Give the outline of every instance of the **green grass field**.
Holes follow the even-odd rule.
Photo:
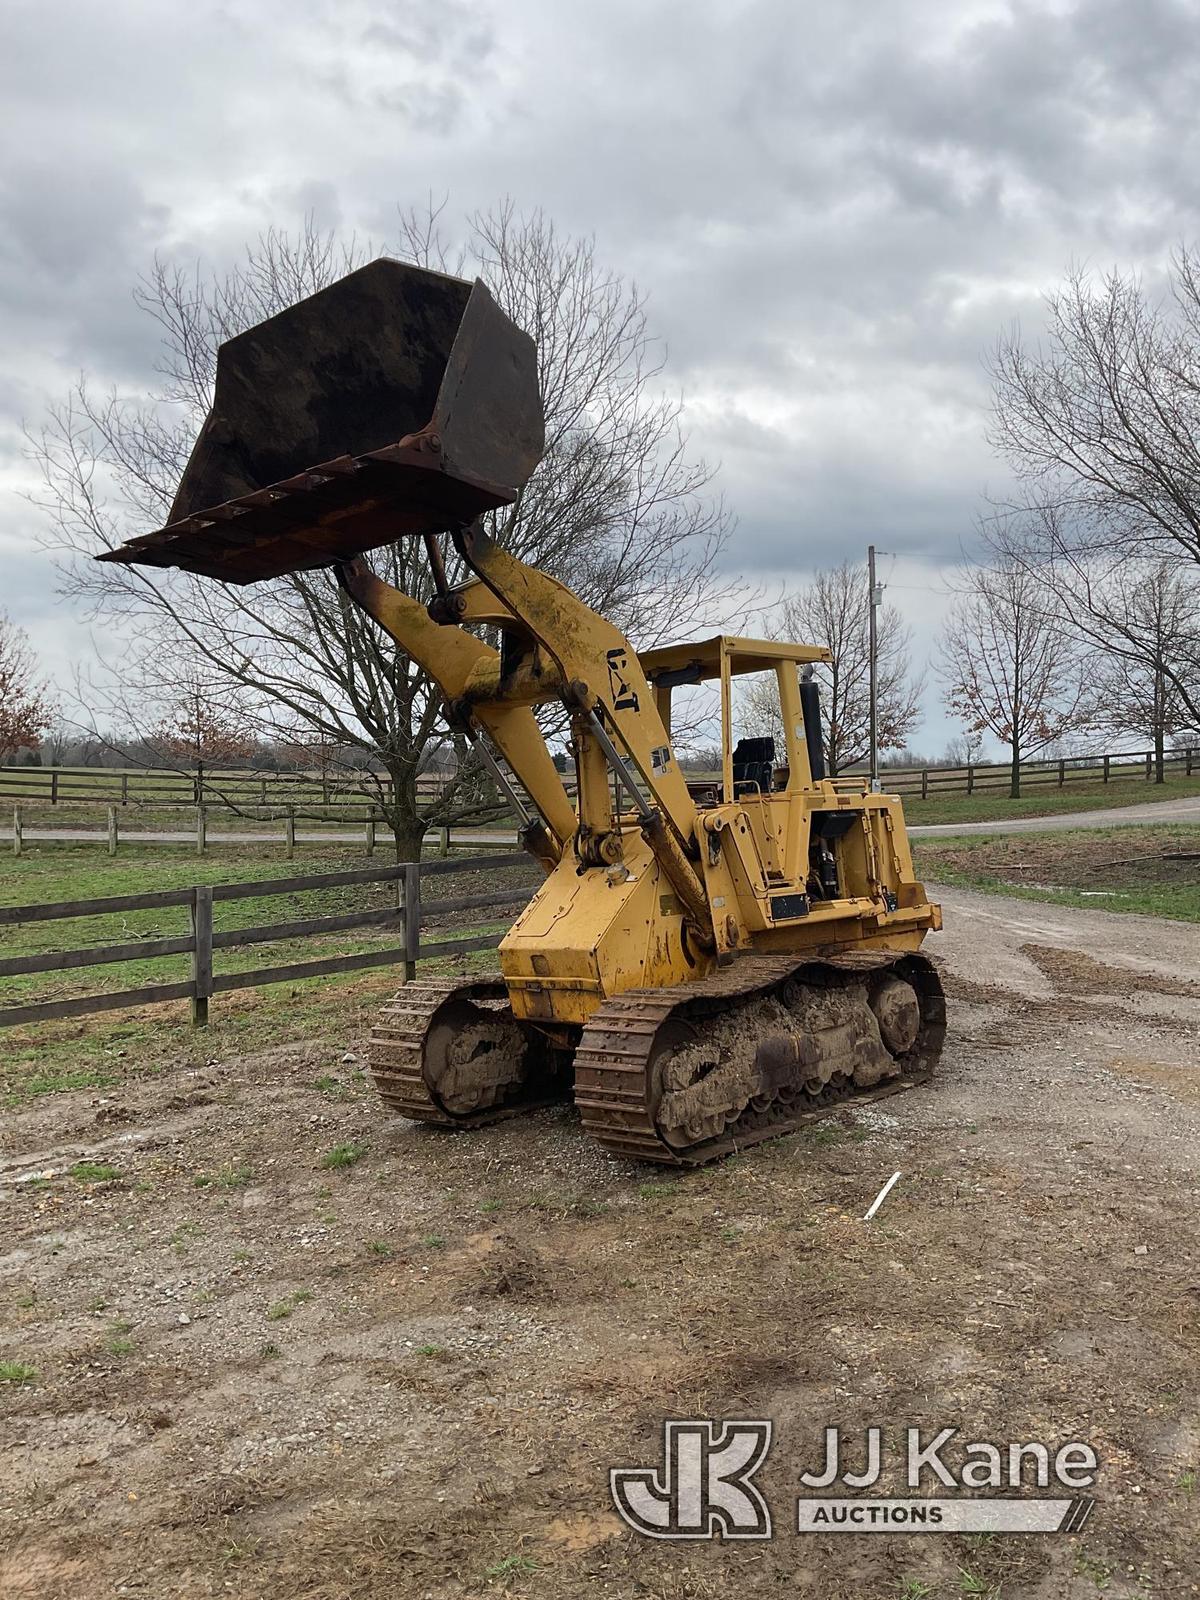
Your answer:
[[[283,1027],[288,1037],[304,1036],[326,1009],[396,988],[394,969],[348,972],[216,996],[211,1003],[212,1025],[191,1035],[187,1001],[4,1030],[0,1035],[0,1092],[19,1093],[75,1086],[79,1072],[98,1083],[132,1050],[139,1058],[200,1040],[199,1052],[255,1042]],[[89,845],[64,845],[14,858],[0,856],[0,905],[37,904],[240,881],[261,881],[364,866],[362,851],[326,846],[290,863],[258,847],[229,847],[202,860],[155,847],[131,848],[112,860]],[[178,936],[188,933],[187,908],[179,907],[2,926],[0,945],[11,956]],[[190,958],[181,955],[0,979],[0,1004],[29,1003],[187,979]],[[395,884],[341,887],[220,902],[213,913],[216,931],[395,905]],[[389,947],[399,942],[398,927],[387,925],[216,951],[216,972],[233,972]],[[516,889],[531,880],[529,867],[494,868],[466,882],[458,873],[427,880],[426,897]],[[512,921],[510,908],[461,914],[445,932],[447,938],[502,933]],[[495,956],[486,951],[460,958],[472,967],[494,965]],[[421,970],[448,970],[445,963],[428,963]]]
[[[1170,859],[1171,853],[1200,855],[1200,827],[1164,826],[1113,829],[1097,828],[1002,836],[948,836],[912,842],[917,874],[935,887],[938,883],[1092,910],[1142,914],[1189,922],[1200,922],[1200,860]]]
[[[911,824],[945,824],[1035,817],[1167,801],[1200,796],[1200,776],[1169,778],[1160,786],[1131,777],[1108,783],[1068,783],[1063,786],[1035,785],[1015,801],[1003,793],[948,794],[923,800],[918,796],[902,796],[905,817]],[[883,782],[886,791],[887,777],[885,772]]]

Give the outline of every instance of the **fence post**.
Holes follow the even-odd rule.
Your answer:
[[[369,810],[367,815],[365,836],[366,848],[367,857],[373,856],[376,841],[375,836],[375,819],[373,811]]]
[[[967,795],[973,794],[974,786],[974,768],[970,764],[967,768]]]
[[[190,914],[193,948],[191,962],[193,993],[191,1001],[191,1020],[193,1026],[207,1026],[209,1019],[209,999],[213,991],[212,900],[212,886],[197,886],[193,888]]]
[[[923,769],[921,775],[922,782],[921,785],[921,798],[924,800],[928,799],[928,786],[929,774],[928,769]]]
[[[56,806],[58,802],[58,784],[59,776],[57,770],[53,770],[51,776],[51,805]]]
[[[1186,747],[1185,752],[1185,775],[1190,778],[1192,776],[1193,758],[1193,751],[1191,747]]]
[[[439,855],[444,858],[449,856],[450,836],[450,829],[447,824],[440,829],[439,848]]]
[[[415,979],[420,937],[420,872],[419,863],[404,863],[403,872],[398,884],[403,930],[403,942],[405,950],[402,981],[406,984]]]
[[[287,859],[293,859],[295,850],[295,809],[294,805],[288,805],[285,814],[285,851]]]
[[[1060,758],[1058,764],[1058,784],[1061,788],[1065,782],[1065,758]]]
[[[1145,780],[1150,783],[1152,776],[1152,752],[1147,752],[1145,756]]]
[[[23,838],[21,809],[19,805],[14,807],[13,818],[13,855],[19,857],[22,852]]]
[[[117,855],[118,841],[118,815],[116,806],[109,806],[107,813],[107,833],[108,855],[113,856]]]
[[[125,807],[128,803],[128,792],[129,776],[128,772],[123,772],[121,783],[121,804]]]
[[[1103,780],[1104,784],[1108,784],[1110,780],[1110,755],[1106,753],[1103,757]]]
[[[206,808],[202,805],[198,805],[196,813],[196,846],[197,854],[202,856],[205,852],[206,846]]]

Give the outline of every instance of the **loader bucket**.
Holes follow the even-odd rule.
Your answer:
[[[219,346],[214,401],[186,465],[166,526],[100,555],[101,560],[176,567],[238,585],[332,564],[406,535],[445,531],[513,501],[541,458],[544,438],[535,345],[499,308],[485,286],[381,258]]]

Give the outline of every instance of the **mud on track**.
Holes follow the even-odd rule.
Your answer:
[[[169,1071],[113,1089],[46,1096],[5,1113],[0,1211],[0,1357],[36,1367],[36,1381],[0,1385],[0,1593],[7,1599],[110,1596],[374,1597],[803,1595],[824,1600],[884,1600],[913,1578],[938,1595],[1119,1596],[1200,1593],[1200,990],[1200,934],[1185,926],[946,891],[947,932],[929,945],[944,960],[952,1023],[940,1081],[680,1179],[611,1159],[585,1141],[566,1107],[461,1137],[381,1118],[342,1037]],[[816,1465],[826,1424],[857,1431],[961,1424],[965,1438],[1090,1440],[1102,1458],[1097,1508],[1081,1540],[793,1536],[787,1508],[802,1468]],[[778,1440],[761,1477],[780,1531],[771,1545],[659,1545],[636,1540],[610,1514],[607,1467],[657,1463],[663,1415],[773,1416]],[[62,1174],[81,1159],[117,1169],[116,1178],[83,1183]],[[870,1226],[860,1216],[895,1167],[904,1174]]]

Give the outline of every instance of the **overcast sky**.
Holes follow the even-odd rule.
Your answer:
[[[386,243],[397,207],[448,194],[452,213],[510,196],[523,208],[543,207],[564,229],[595,234],[602,257],[643,286],[698,448],[721,465],[720,484],[739,520],[732,567],[768,579],[794,577],[877,545],[895,554],[890,597],[924,631],[939,612],[938,573],[955,560],[984,492],[1005,482],[986,445],[985,351],[1005,323],[1040,326],[1042,297],[1072,260],[1160,272],[1173,245],[1200,232],[1200,0],[1085,0],[1077,5],[918,0],[605,1],[447,0],[426,7],[365,0],[238,0],[238,4],[7,0],[0,53],[0,112],[6,156],[0,187],[0,601],[30,629],[59,672],[88,646],[86,632],[54,597],[53,572],[35,547],[21,434],[80,371],[131,394],[150,382],[156,335],[129,292],[155,254],[223,264],[267,225],[292,226],[303,216]],[[950,732],[930,692],[928,725],[914,742],[936,752]]]

